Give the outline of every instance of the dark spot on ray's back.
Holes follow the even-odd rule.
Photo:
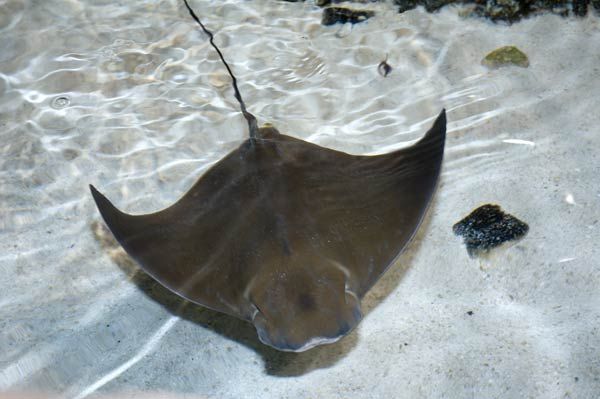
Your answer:
[[[501,210],[500,206],[492,204],[486,204],[474,210],[466,217],[453,226],[453,232],[457,235],[462,236],[468,252],[470,256],[474,256],[483,253],[508,241],[520,239],[527,233],[529,228],[527,224],[509,214],[505,213]]]
[[[306,311],[308,311],[316,309],[316,304],[314,299],[311,295],[306,293],[303,293],[299,295],[298,301],[300,308]]]
[[[232,72],[210,34],[185,0],[183,0],[190,14],[206,33],[232,78],[233,91],[248,125],[249,137],[239,147],[215,164],[173,205],[152,214],[130,215],[119,210],[102,194],[91,185],[90,190],[102,217],[119,243],[149,276],[176,294],[194,303],[253,323],[262,342],[282,351],[303,351],[318,345],[334,342],[348,334],[362,319],[360,301],[407,245],[420,225],[434,193],[441,168],[446,134],[446,115],[443,109],[423,138],[411,146],[386,154],[371,156],[352,155],[329,149],[280,133],[273,127],[258,127],[256,119],[246,108]]]

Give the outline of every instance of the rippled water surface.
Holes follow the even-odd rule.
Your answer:
[[[247,128],[232,94],[230,81],[217,56],[179,1],[0,0],[0,392],[39,392],[73,399],[99,395],[154,393],[189,398],[287,397],[292,398],[377,397],[592,397],[600,391],[600,254],[598,250],[600,207],[600,101],[600,27],[598,16],[579,20],[544,16],[507,27],[459,17],[453,8],[431,15],[420,9],[399,15],[390,3],[361,5],[376,10],[376,17],[355,26],[321,26],[321,9],[312,2],[197,0],[191,2],[232,65],[249,109],[262,123],[271,122],[284,133],[331,148],[357,154],[378,154],[401,148],[422,135],[442,108],[448,111],[448,134],[443,173],[435,200],[417,238],[362,302],[366,317],[354,332],[340,342],[298,354],[281,353],[261,345],[251,324],[186,304],[147,278],[117,246],[102,222],[87,188],[92,182],[125,211],[138,214],[162,209],[177,200],[205,170],[244,140]],[[515,245],[495,251],[484,259],[471,259],[450,227],[474,208],[490,201],[529,223],[531,232]],[[529,68],[485,69],[479,62],[491,49],[516,44],[531,59]],[[377,73],[377,65],[387,56],[393,70],[386,79]]]

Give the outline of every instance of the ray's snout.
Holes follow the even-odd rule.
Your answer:
[[[259,283],[252,292],[252,301],[257,309],[252,321],[262,342],[279,350],[286,351],[301,352],[318,345],[335,342],[350,332],[362,319],[359,300],[356,295],[346,289],[346,276],[338,269],[328,268],[312,276],[297,270],[293,271],[281,272]]]

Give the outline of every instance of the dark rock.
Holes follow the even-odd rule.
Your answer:
[[[324,7],[332,4],[336,4],[344,2],[350,1],[352,0],[316,0],[315,3],[318,6]]]
[[[572,9],[573,12],[576,16],[583,17],[587,15],[589,0],[573,0]]]
[[[530,6],[530,13],[538,13],[548,11],[558,15],[565,16],[569,16],[569,1],[565,0],[534,0]]]
[[[394,3],[399,6],[399,13],[401,13],[414,9],[418,4],[417,0],[395,0]]]
[[[493,21],[502,21],[512,23],[529,16],[548,12],[563,16],[567,16],[571,14],[582,17],[586,15],[590,0],[463,0],[463,3],[472,3],[475,5],[473,13],[475,15],[487,18]],[[591,0],[593,7],[595,1],[598,11],[600,11],[600,0]]]
[[[600,0],[393,0],[394,4],[398,6],[398,12],[403,13],[422,5],[428,12],[434,12],[451,3],[466,5],[468,6],[461,11],[462,15],[472,15],[486,18],[496,22],[502,22],[513,23],[529,16],[548,12],[563,16],[575,15],[581,17],[587,15],[589,3],[600,14]],[[324,11],[323,24],[330,25],[339,22],[348,22],[355,23],[363,21],[373,16],[373,11],[352,10],[348,8],[331,7],[331,11]],[[315,0],[315,4],[322,7],[352,1],[362,3],[374,2],[383,0]],[[284,0],[288,1],[305,1],[303,0]]]
[[[356,10],[348,8],[340,7],[330,7],[324,9],[323,13],[322,22],[323,25],[332,25],[338,23],[347,23],[349,22],[353,24],[365,21],[376,14],[372,11],[366,10]]]
[[[456,2],[455,0],[424,0],[420,2],[425,8],[428,12],[434,12],[446,5],[449,4]]]
[[[472,256],[487,252],[491,249],[500,245],[505,242],[518,239],[522,237],[527,233],[529,228],[527,224],[512,216],[503,212],[498,205],[486,204],[474,210],[473,212],[453,226],[453,232],[457,235],[462,236],[468,252],[470,256]]]
[[[347,2],[371,3],[377,2],[382,0],[315,0],[315,4],[322,7],[327,6],[333,4],[337,4]]]
[[[530,10],[530,2],[521,0],[488,0],[482,2],[476,1],[477,6],[473,12],[477,15],[489,18],[493,21],[497,21],[514,22],[529,14]]]

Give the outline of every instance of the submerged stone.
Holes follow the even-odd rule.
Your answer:
[[[529,226],[525,223],[511,215],[503,212],[499,205],[487,204],[476,209],[463,219],[455,224],[453,227],[454,234],[462,236],[468,253],[471,257],[483,253],[508,241],[515,240],[523,237],[529,231]]]
[[[398,10],[400,14],[401,13],[414,9],[418,4],[419,3],[415,0],[395,0],[395,4],[399,6]]]
[[[486,56],[481,63],[485,66],[491,68],[500,68],[500,67],[513,65],[525,68],[529,66],[529,61],[527,55],[514,46],[504,46],[493,51]]]
[[[318,6],[324,7],[332,4],[332,3],[336,4],[338,3],[350,1],[351,0],[316,0],[315,3]]]
[[[338,23],[347,23],[349,22],[353,24],[365,21],[376,14],[372,11],[368,10],[356,10],[348,8],[342,7],[330,7],[324,9],[323,13],[322,24],[325,25],[332,25]]]
[[[478,4],[473,14],[486,17],[494,21],[514,22],[524,17],[529,14],[529,8],[530,2],[514,0],[488,0]]]
[[[449,4],[455,4],[459,6],[459,15],[464,16],[474,16],[486,18],[494,22],[507,23],[511,24],[529,16],[547,13],[551,13],[565,17],[572,15],[582,17],[587,15],[589,4],[600,14],[600,0],[392,0],[397,7],[400,14],[420,6],[424,7],[429,12],[435,12]],[[346,2],[363,3],[382,2],[390,0],[315,0],[315,5],[323,7]],[[343,22],[340,20],[329,23]],[[359,21],[345,21],[355,23]],[[328,13],[335,13],[333,10]]]
[[[453,0],[423,0],[419,3],[421,4],[425,7],[426,11],[431,12],[429,13],[434,12],[440,10],[443,6],[454,3],[456,2]]]
[[[381,0],[315,0],[315,4],[318,6],[324,7],[333,4],[337,4],[346,2],[363,3],[374,3],[379,1]]]
[[[398,5],[400,13],[413,9],[420,5],[424,7],[429,13],[434,12],[440,9],[444,6],[448,4],[457,3],[457,0],[394,0],[394,4]]]
[[[576,16],[583,17],[587,15],[589,0],[573,0],[572,9],[573,12]]]
[[[434,12],[449,4],[455,4],[463,7],[459,9],[459,14],[463,16],[473,16],[482,17],[495,22],[513,23],[530,16],[546,13],[551,13],[565,17],[572,15],[580,17],[587,16],[589,4],[600,14],[600,0],[392,0],[398,7],[399,14],[411,10],[421,5],[429,12]],[[322,7],[351,1],[357,3],[382,2],[390,0],[315,0],[315,4]]]
[[[547,11],[549,11],[555,14],[563,16],[569,16],[569,1],[565,0],[536,0],[531,3],[530,10],[533,13]],[[574,7],[575,2],[573,2]]]

